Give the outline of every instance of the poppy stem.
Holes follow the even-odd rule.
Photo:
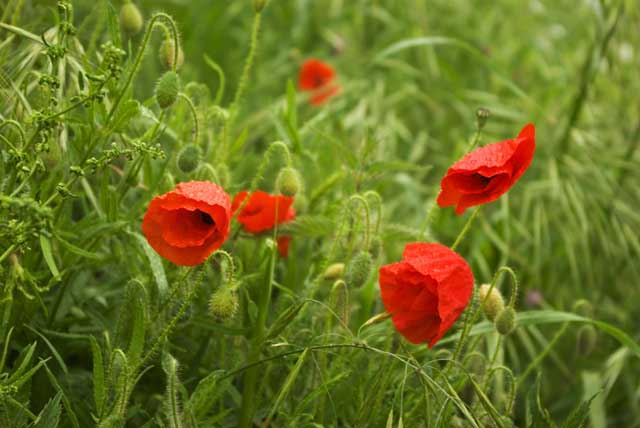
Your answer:
[[[480,212],[481,206],[478,206],[474,211],[467,221],[463,228],[459,234],[450,249],[455,251],[458,246],[462,241],[468,232],[473,222]]]
[[[194,144],[198,144],[199,130],[199,124],[196,110],[194,105],[190,98],[184,93],[181,92],[177,95],[186,102],[188,106],[192,116],[194,125],[192,132],[192,140]]]
[[[365,216],[364,241],[364,251],[369,251],[370,235],[370,208],[368,203],[364,197],[360,195],[352,195],[348,201],[359,201],[364,208]]]

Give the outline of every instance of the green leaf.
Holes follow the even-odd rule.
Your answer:
[[[180,387],[180,383],[177,374],[178,363],[176,359],[166,351],[162,356],[162,367],[167,377],[167,385],[165,397],[163,405],[169,424],[169,428],[182,428],[182,414],[180,410],[180,404],[178,395],[178,391]]]
[[[64,247],[71,252],[81,257],[87,258],[93,260],[101,260],[102,258],[98,255],[94,253],[85,250],[65,240],[60,236],[56,234],[55,237],[58,242]]]
[[[60,275],[59,271],[56,265],[52,252],[51,242],[50,242],[49,238],[42,234],[40,234],[40,244],[43,256],[51,272],[54,277],[59,277]]]
[[[303,308],[307,302],[303,301],[293,305],[286,309],[274,322],[268,331],[265,337],[265,340],[269,340],[274,338],[278,336],[295,318]]]
[[[201,380],[199,382],[189,399],[188,404],[189,407],[198,420],[202,419],[207,412],[213,405],[220,395],[225,391],[229,384],[228,382],[219,383],[219,379],[223,377],[226,371],[218,370],[211,373]]]
[[[607,428],[606,408],[602,391],[604,383],[600,373],[595,371],[586,371],[582,373],[583,394],[583,398],[589,397],[569,418],[577,423],[579,420],[581,424],[572,426],[567,425],[563,425],[563,428],[581,428],[588,416],[591,428]]]
[[[89,337],[93,359],[93,390],[95,406],[98,414],[101,414],[103,407],[106,393],[105,376],[102,351],[96,339],[92,336]]]
[[[146,311],[146,291],[143,285],[138,281],[134,280],[129,282],[128,287],[133,287],[134,289],[127,293],[130,297],[129,307],[132,315],[131,336],[127,354],[128,360],[132,368],[136,367],[144,349],[145,337]]]
[[[62,395],[59,391],[53,399],[49,400],[34,422],[33,428],[54,428],[58,427],[61,410],[60,402]]]
[[[287,377],[283,385],[267,418],[267,423],[264,424],[268,426],[271,419],[275,414],[280,405],[289,392],[293,385],[305,361],[307,355],[309,351],[309,348],[306,348],[299,357],[295,365]]]
[[[26,328],[30,330],[41,338],[49,348],[51,351],[53,356],[60,366],[65,374],[68,374],[68,369],[63,359],[60,355],[56,349],[48,339],[42,334],[35,329],[28,325],[25,325]]]
[[[144,252],[147,258],[158,289],[158,293],[160,297],[165,297],[169,288],[162,262],[162,259],[148,243],[145,237],[138,233],[130,232],[138,241]]]

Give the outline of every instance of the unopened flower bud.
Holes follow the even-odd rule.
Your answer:
[[[573,308],[573,312],[583,317],[589,318],[593,318],[594,312],[593,306],[588,300],[584,299],[580,299],[574,304]]]
[[[202,156],[202,149],[198,146],[194,144],[188,144],[179,151],[177,158],[177,165],[180,171],[184,173],[189,173],[195,170],[198,166]]]
[[[490,116],[490,112],[488,109],[484,108],[478,108],[476,112],[476,118],[477,126],[478,130],[479,130],[483,129],[487,122]]]
[[[371,240],[370,244],[369,245],[369,251],[371,254],[373,258],[377,258],[378,256],[382,251],[382,241],[380,237],[378,236],[374,236]]]
[[[138,7],[134,3],[128,2],[121,7],[119,17],[120,21],[120,25],[125,34],[132,36],[140,32],[143,26],[143,18],[141,13]]]
[[[215,291],[212,295],[209,302],[209,309],[212,316],[217,320],[222,322],[232,319],[236,314],[239,306],[237,294],[233,289],[227,286],[222,286]]]
[[[499,290],[495,287],[491,288],[490,284],[482,284],[479,290],[479,296],[481,304],[483,304],[483,311],[487,319],[491,321],[495,321],[498,314],[504,310],[504,300]]]
[[[345,269],[344,280],[350,287],[357,288],[363,285],[369,277],[372,266],[372,258],[370,253],[366,251],[361,251],[350,260]]]
[[[597,343],[597,331],[595,327],[591,324],[587,324],[580,327],[576,335],[576,350],[578,355],[582,357],[587,357],[595,350]]]
[[[253,6],[256,13],[260,13],[263,10],[267,3],[267,0],[253,0]]]
[[[349,324],[350,313],[349,300],[349,291],[346,283],[342,280],[337,280],[333,286],[330,295],[330,305],[332,309],[340,318],[345,325]]]
[[[502,335],[507,335],[513,331],[515,327],[516,321],[516,314],[514,309],[510,307],[505,307],[497,316],[495,320],[495,326],[497,331]]]
[[[290,167],[286,167],[281,169],[276,179],[276,189],[283,195],[291,197],[296,196],[300,191],[302,186],[301,179],[299,172],[295,169]]]
[[[157,83],[155,91],[155,97],[158,104],[163,110],[174,104],[178,96],[180,89],[180,82],[177,74],[171,70],[162,75]]]
[[[163,42],[160,48],[159,53],[161,63],[169,70],[173,70],[174,61],[175,57],[175,46],[173,38],[166,38]],[[180,69],[184,62],[184,54],[182,49],[179,44],[178,47],[176,69]]]
[[[345,266],[344,263],[335,263],[328,266],[322,274],[322,278],[326,280],[334,280],[340,278],[343,274],[345,270]]]

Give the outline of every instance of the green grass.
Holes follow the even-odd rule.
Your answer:
[[[255,21],[251,1],[165,0],[137,2],[147,23],[155,12],[167,12],[177,24],[186,62],[179,70],[184,95],[194,104],[199,133],[194,132],[193,112],[184,96],[164,112],[154,102],[154,84],[166,70],[157,56],[165,31],[155,26],[137,71],[133,65],[142,45],[144,30],[131,38],[119,31],[119,2],[76,0],[67,18],[53,1],[7,0],[0,8],[0,427],[215,427],[256,426],[287,427],[640,427],[640,306],[638,301],[640,242],[640,153],[639,7],[636,1],[555,1],[271,0],[262,14],[253,63],[246,66]],[[453,360],[465,315],[435,348],[410,344],[396,333],[390,321],[363,325],[383,309],[377,286],[377,267],[399,260],[405,243],[420,240],[444,172],[462,155],[476,132],[475,113],[480,106],[492,111],[480,144],[514,137],[525,122],[537,125],[537,150],[531,167],[509,193],[483,208],[457,250],[470,263],[478,284],[490,282],[500,267],[511,266],[519,281],[517,330],[502,338],[486,320],[472,325],[463,351]],[[218,255],[201,268],[180,268],[158,257],[142,236],[141,221],[150,199],[185,181],[202,178],[221,184],[229,194],[252,187],[274,192],[274,179],[287,160],[276,140],[283,143],[304,180],[304,191],[296,197],[297,221],[284,227],[293,238],[288,259],[274,258],[269,237],[232,234],[223,248],[233,259],[241,309],[236,317],[221,323],[208,312],[208,298],[222,285],[230,264]],[[322,108],[310,107],[307,94],[296,92],[298,68],[307,57],[319,57],[335,66],[343,92]],[[363,246],[365,232],[382,244],[372,273],[362,287],[337,288],[320,277],[329,263],[348,263]],[[437,208],[424,239],[452,245],[470,215]],[[186,173],[177,168],[178,152],[187,144],[197,144],[204,152],[197,171]],[[597,328],[597,341],[590,353],[578,352],[577,337],[586,325]],[[63,57],[48,56],[40,35],[51,45],[68,47]],[[545,297],[540,306],[529,307],[525,296],[536,289]],[[123,57],[110,65],[122,69],[109,79],[105,53]],[[59,24],[68,18],[78,33],[61,38]],[[506,298],[512,293],[507,275],[496,280]],[[574,307],[582,298],[592,303],[593,312]]]

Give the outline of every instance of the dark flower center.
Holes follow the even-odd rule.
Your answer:
[[[493,177],[486,177],[480,174],[476,173],[473,176],[476,181],[483,187],[486,187],[490,182]]]
[[[313,77],[314,83],[314,85],[317,87],[323,86],[325,84],[326,80],[325,76],[317,75]]]
[[[215,223],[211,216],[208,214],[199,210],[198,210],[201,220],[208,225],[212,225],[215,224]]]

